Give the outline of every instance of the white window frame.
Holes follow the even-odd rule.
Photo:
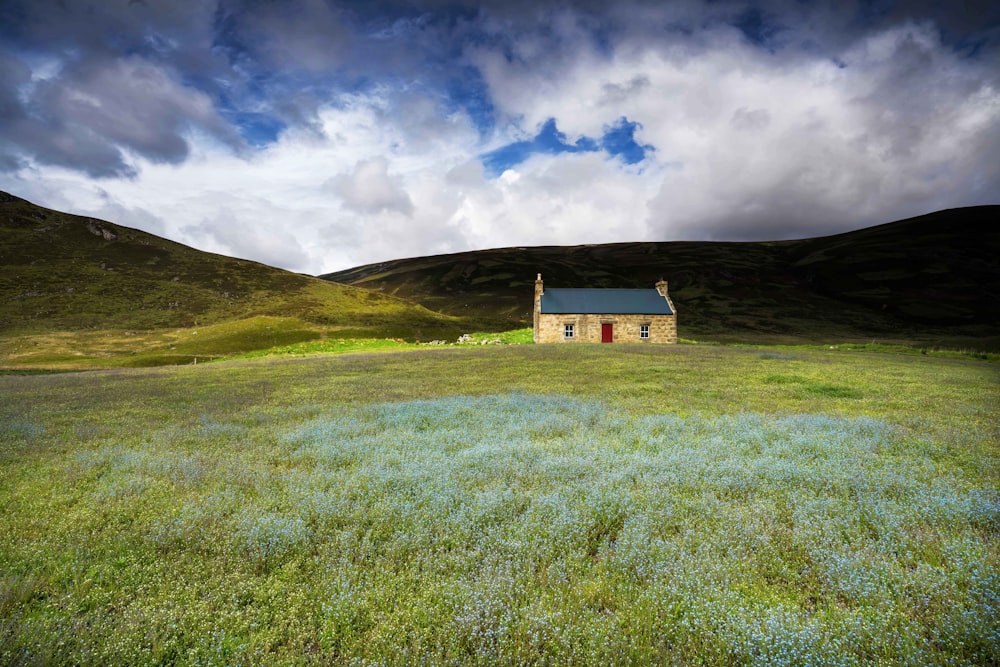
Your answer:
[[[575,323],[565,323],[564,326],[564,339],[569,340],[575,339]]]
[[[650,324],[640,324],[639,336],[640,340],[648,340],[650,337]]]

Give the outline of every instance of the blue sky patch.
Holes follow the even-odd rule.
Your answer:
[[[488,177],[495,178],[507,170],[523,162],[535,153],[550,154],[593,152],[603,151],[611,156],[618,157],[626,164],[634,164],[643,160],[648,152],[656,149],[651,145],[641,145],[636,142],[634,136],[635,130],[641,126],[636,122],[631,122],[622,116],[617,122],[604,128],[604,133],[600,139],[582,136],[572,144],[568,143],[565,133],[558,130],[555,118],[551,118],[546,121],[533,139],[514,142],[484,154],[480,156]]]
[[[459,108],[464,109],[477,129],[482,138],[494,129],[495,123],[495,109],[489,94],[488,87],[478,70],[470,66],[466,66],[459,69],[460,76],[453,77],[447,81],[445,89],[448,111],[453,112]]]
[[[619,157],[626,164],[635,164],[645,159],[647,152],[656,151],[651,144],[640,145],[635,141],[634,132],[642,126],[636,122],[630,122],[624,115],[615,124],[605,127],[605,131],[601,141],[601,147],[611,155]]]
[[[279,119],[265,114],[252,112],[231,112],[226,115],[234,124],[247,142],[254,146],[264,146],[275,142],[281,132],[287,127],[286,123]]]
[[[539,132],[533,139],[515,142],[494,150],[481,156],[482,161],[487,173],[491,177],[499,176],[506,170],[523,162],[531,155],[536,153],[551,154],[556,154],[568,152],[592,152],[598,150],[596,142],[590,138],[582,137],[573,144],[566,143],[566,135],[558,130],[554,118],[550,118],[543,125]]]

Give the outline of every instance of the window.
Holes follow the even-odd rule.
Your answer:
[[[640,339],[645,340],[649,339],[650,335],[650,326],[651,325],[647,324],[640,325],[640,329],[639,336],[640,334]]]
[[[564,324],[564,338],[569,339],[574,339],[574,324]]]

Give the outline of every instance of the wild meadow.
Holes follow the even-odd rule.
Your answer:
[[[1000,425],[1000,369],[994,361],[834,349],[582,345],[578,346],[472,346],[370,354],[241,360],[182,367],[0,377],[0,662],[5,664],[196,665],[283,664],[987,665],[1000,663]]]

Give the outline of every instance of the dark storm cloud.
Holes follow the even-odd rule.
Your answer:
[[[30,70],[26,65],[15,58],[7,56],[0,51],[0,81],[5,82],[0,88],[0,171],[7,170],[13,171],[21,166],[22,161],[16,154],[17,147],[5,137],[6,132],[1,128],[10,128],[21,123],[26,113],[16,91],[30,80]]]
[[[268,70],[294,69],[318,73],[326,73],[344,65],[359,38],[353,16],[350,12],[321,0],[298,0],[280,3],[259,1],[255,2],[223,0],[216,13],[216,46],[226,50],[232,60],[254,69],[261,68]]]
[[[128,0],[6,0],[0,7],[0,43],[4,48],[35,61],[42,59],[82,63],[136,56],[154,64],[168,66],[182,75],[185,81],[209,82],[216,77],[230,75],[225,61],[212,51],[217,0],[187,0],[178,3]]]
[[[7,99],[11,119],[0,132],[5,141],[23,149],[41,162],[79,169],[95,176],[130,175],[133,171],[125,151],[132,151],[154,162],[179,163],[190,153],[186,132],[197,127],[238,148],[238,137],[217,115],[209,97],[199,92],[184,88],[162,70],[142,60],[129,58],[111,61],[94,59],[65,66],[56,76],[32,83],[28,102]]]
[[[128,155],[129,151],[155,162],[181,162],[190,154],[188,134],[193,130],[203,131],[237,148],[241,145],[238,134],[219,118],[210,95],[184,82],[220,70],[207,47],[209,34],[204,23],[210,16],[208,3],[58,2],[6,2],[0,16],[0,38],[8,55],[6,69],[28,70],[28,76],[4,77],[2,97],[8,120],[0,130],[0,139],[14,150],[41,163],[70,167],[98,177],[135,175]]]

